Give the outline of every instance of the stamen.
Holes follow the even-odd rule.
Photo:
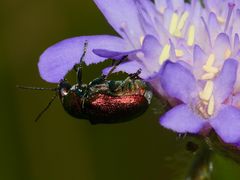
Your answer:
[[[208,66],[212,66],[215,60],[215,56],[212,52],[212,54],[210,54],[208,59],[205,65]]]
[[[230,49],[227,49],[224,54],[224,58],[227,59],[231,56],[232,53]]]
[[[189,14],[186,10],[183,15],[182,15],[177,27],[178,30],[182,30],[185,24],[185,23],[189,16]]]
[[[209,80],[214,78],[215,74],[213,73],[205,73],[207,74],[203,74],[201,77],[201,80]]]
[[[194,44],[195,36],[195,26],[193,25],[191,25],[188,32],[188,38],[187,43],[190,47],[191,46]]]
[[[140,39],[140,43],[142,46],[145,36],[141,36]]]
[[[235,6],[235,3],[228,3],[228,13],[225,26],[224,31],[225,33],[227,31],[231,17],[233,10]]]
[[[181,19],[180,19],[175,31],[174,34],[176,37],[182,37],[182,32],[181,31],[183,28],[185,24],[188,17],[189,17],[189,14],[186,10],[183,15],[181,17]]]
[[[199,93],[199,97],[203,100],[208,101],[212,95],[213,91],[213,81],[207,81],[204,88],[202,92]]]
[[[197,113],[203,117],[204,119],[208,119],[209,118],[209,114],[207,112],[206,106],[206,102],[199,102],[196,107]]]
[[[173,13],[170,24],[169,29],[169,33],[172,35],[174,35],[175,31],[176,30],[179,17],[176,13]]]
[[[217,19],[219,23],[224,24],[225,23],[225,19],[223,17],[219,16],[218,15]]]
[[[213,115],[214,111],[214,106],[215,102],[214,104],[214,99],[213,95],[212,95],[209,101],[207,112],[210,116]]]
[[[171,45],[167,44],[163,47],[163,49],[160,56],[159,61],[160,64],[164,64],[162,63],[169,58],[170,54],[169,55],[170,51],[170,46]]]
[[[208,66],[204,65],[203,67],[204,68],[202,69],[208,73],[214,73],[215,74],[219,72],[218,68],[210,66]]]
[[[184,53],[182,50],[178,49],[175,50],[176,57],[181,57],[185,54]]]
[[[178,37],[179,38],[183,37],[182,36],[182,34],[180,30],[176,29],[175,34],[174,32],[174,36]]]

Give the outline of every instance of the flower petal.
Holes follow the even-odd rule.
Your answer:
[[[216,56],[215,58],[216,58],[215,66],[222,66],[222,65],[226,59],[225,55],[227,50],[231,50],[230,40],[229,39],[228,35],[224,33],[220,33],[217,37],[214,44],[213,51]]]
[[[225,104],[214,119],[210,120],[210,122],[211,126],[215,129],[216,133],[221,137],[224,142],[229,143],[236,143],[240,141],[240,110],[232,106],[226,106]]]
[[[163,13],[164,11],[167,7],[167,0],[154,0],[156,8],[160,11],[159,12]]]
[[[116,51],[112,51],[104,49],[93,49],[93,52],[97,55],[101,57],[108,58],[110,58],[114,60],[121,60],[123,57],[128,55],[137,53],[137,52],[141,50],[135,50],[123,52]]]
[[[136,45],[140,46],[140,39],[143,35],[142,29],[138,17],[138,10],[134,0],[94,0],[95,3],[104,15],[106,19],[107,19],[109,23],[122,37],[126,38],[126,33],[129,39],[131,39],[132,43]],[[138,42],[135,41],[138,40]]]
[[[159,14],[155,6],[151,1],[141,0],[137,0],[136,3],[137,8],[139,13],[138,14],[139,20],[142,26],[144,33],[147,34],[156,35],[154,36],[158,37],[157,30],[154,28],[158,27],[156,25],[156,19],[160,18]]]
[[[227,59],[229,60],[226,60],[220,73],[217,77],[214,83],[214,95],[216,99],[218,102],[217,104],[221,103],[229,96],[232,91],[233,93],[233,89],[236,79],[236,74],[238,66],[238,62],[236,60],[232,59]]]
[[[167,93],[170,96],[178,99],[186,103],[188,103],[192,98],[196,96],[197,91],[196,90],[196,81],[194,77],[190,71],[188,69],[177,63],[173,63],[169,61],[168,60],[162,68],[161,77],[161,83],[163,88]]]
[[[204,72],[202,68],[200,67],[204,67],[203,66],[206,62],[207,57],[203,50],[202,50],[200,46],[196,45],[195,44],[193,51],[193,72],[195,76],[199,79]]]
[[[154,36],[150,35],[146,35],[144,39],[142,47],[142,51],[144,55],[141,57],[142,56],[138,56],[139,58],[149,71],[150,72],[155,72],[159,71],[161,64],[160,66],[159,59],[162,49],[162,47],[159,42]]]
[[[240,110],[240,93],[237,94],[232,97],[232,105]]]
[[[188,106],[184,104],[183,104],[175,107],[169,111],[164,115],[160,118],[160,124],[166,128],[167,128],[180,133],[198,133],[202,128],[205,125],[206,121],[199,116],[194,114]]]
[[[211,42],[215,42],[214,41],[221,30],[221,28],[219,24],[215,13],[211,12],[209,15],[208,20],[208,25],[209,25],[208,27],[211,39]]]
[[[79,63],[81,57],[83,53],[83,47],[86,40],[88,43],[86,55],[84,58],[84,62],[87,64],[102,62],[105,58],[100,57],[94,54],[92,50],[96,48],[101,48],[103,47],[110,50],[125,51],[126,44],[123,39],[115,36],[100,35],[98,36],[84,36],[67,39],[57,43],[44,51],[40,58],[38,65],[39,71],[42,78],[48,82],[57,83],[72,69],[75,64]]]

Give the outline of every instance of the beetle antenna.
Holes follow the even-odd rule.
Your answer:
[[[82,84],[82,63],[84,59],[85,55],[86,57],[88,43],[87,39],[84,43],[82,56],[81,56],[79,64],[75,64],[74,67],[74,68],[77,73],[77,78],[78,84]]]
[[[38,115],[35,120],[36,123],[40,118],[49,108],[58,95],[59,94],[57,94],[53,96],[48,104]]]
[[[20,89],[34,90],[43,90],[56,91],[59,89],[57,88],[49,88],[37,87],[33,87],[25,86],[17,85],[16,87]]]

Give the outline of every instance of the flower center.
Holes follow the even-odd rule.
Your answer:
[[[219,71],[219,69],[213,66],[215,61],[215,56],[212,52],[212,54],[210,54],[205,64],[202,68],[205,72],[201,77],[200,79],[206,81],[205,85],[202,91],[199,92],[199,97],[201,101],[198,105],[197,108],[197,109],[201,115],[205,118],[208,118],[214,114],[215,105],[215,101],[213,92],[214,88],[213,78],[216,76]]]

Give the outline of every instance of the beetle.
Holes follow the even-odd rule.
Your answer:
[[[82,65],[84,57],[86,53],[87,47],[87,42],[85,42],[84,47],[83,53],[80,59],[80,63],[75,65],[73,68],[76,72],[77,76],[77,82],[75,85],[71,85],[65,78],[60,81],[57,88],[39,88],[19,86],[17,87],[25,89],[44,90],[51,90],[56,92],[55,96],[53,96],[51,100],[41,113],[37,117],[35,121],[37,121],[41,116],[50,106],[56,97],[60,97],[59,98],[64,109],[67,113],[76,118],[89,120],[91,124],[98,124],[102,123],[106,124],[113,123],[117,123],[131,120],[139,116],[146,111],[151,101],[152,97],[152,92],[148,84],[138,77],[141,72],[140,68],[136,73],[129,75],[126,79],[117,81],[113,80],[108,80],[109,76],[122,61],[120,60],[114,65],[107,75],[103,75],[95,79],[88,84],[82,83]],[[126,55],[123,59],[127,59]]]

